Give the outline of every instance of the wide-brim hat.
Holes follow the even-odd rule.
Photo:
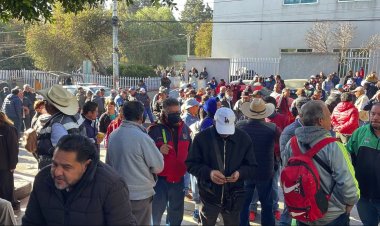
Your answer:
[[[251,102],[247,102],[242,104],[241,106],[241,110],[244,115],[249,118],[256,119],[262,119],[266,118],[271,115],[275,111],[275,107],[273,104],[269,103],[266,104],[261,98],[254,98]]]
[[[37,91],[37,93],[41,95],[46,100],[51,104],[57,108],[58,110],[67,115],[75,115],[78,111],[79,107],[78,102],[75,96],[65,89],[60,85],[53,85],[52,87],[45,89]]]

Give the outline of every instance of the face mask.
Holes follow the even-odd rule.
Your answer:
[[[180,122],[181,121],[180,114],[181,113],[170,113],[168,114],[167,115],[167,120],[170,125],[174,125]]]

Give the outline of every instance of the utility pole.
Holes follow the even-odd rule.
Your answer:
[[[187,34],[187,57],[190,57],[190,53],[191,43],[191,38],[190,34]]]
[[[113,37],[113,54],[112,52],[113,60],[113,87],[114,89],[118,89],[119,83],[119,59],[118,53],[119,55],[118,42],[118,24],[119,20],[118,19],[117,6],[118,2],[117,0],[113,0],[113,12],[112,17]]]

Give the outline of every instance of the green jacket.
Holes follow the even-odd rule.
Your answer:
[[[372,199],[380,199],[380,140],[375,134],[372,127],[368,124],[359,128],[355,131],[347,144],[347,149],[351,154],[353,162],[355,169],[355,174],[357,179],[359,183],[359,187],[361,192],[361,196]]]

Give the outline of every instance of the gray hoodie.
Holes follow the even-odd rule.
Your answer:
[[[106,158],[106,163],[113,167],[125,181],[128,186],[130,196],[130,200],[142,200],[153,196],[155,193],[153,189],[156,183],[153,175],[160,173],[164,167],[163,155],[159,151],[154,142],[146,132],[145,128],[136,123],[129,121],[123,121],[119,128],[112,132],[110,136],[109,141]]]
[[[345,212],[346,205],[354,205],[358,200],[360,194],[357,181],[356,181],[354,169],[352,165],[347,151],[344,145],[338,141],[327,145],[320,151],[316,155],[328,165],[333,173],[331,175],[327,172],[314,160],[314,163],[320,175],[322,188],[326,193],[330,193],[335,181],[336,184],[329,202],[328,212],[326,213],[324,217],[314,222],[304,222],[313,225],[324,225],[329,223]],[[299,145],[302,152],[305,153],[306,150],[305,145],[310,145],[311,147],[324,138],[330,136],[328,131],[321,127],[313,126],[306,126],[297,128],[295,134],[298,140]],[[292,151],[290,147],[290,142],[288,142],[281,155],[285,166],[287,162],[292,155]]]

